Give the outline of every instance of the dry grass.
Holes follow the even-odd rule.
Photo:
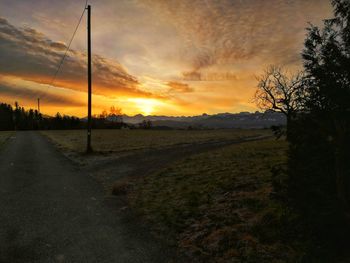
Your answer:
[[[106,153],[115,152],[119,153],[148,149],[159,149],[180,144],[186,144],[210,142],[219,141],[232,140],[250,136],[254,136],[264,134],[270,134],[270,131],[266,130],[201,130],[197,131],[177,130],[164,131],[152,130],[94,130],[92,136],[93,148],[95,152]],[[68,131],[42,131],[42,133],[48,137],[60,147],[66,150],[77,152],[84,152],[86,145],[86,130],[70,130]]]
[[[111,191],[113,195],[118,196],[124,196],[129,192],[130,188],[132,185],[128,179],[121,179],[123,180],[116,181],[112,186],[112,191]]]
[[[286,142],[272,140],[250,142],[229,146],[222,149],[196,155],[186,159],[162,171],[138,180],[132,183],[133,187],[128,196],[131,206],[143,216],[154,228],[157,233],[163,233],[171,240],[176,240],[177,245],[192,258],[196,258],[201,262],[287,262],[287,256],[293,262],[294,253],[286,246],[279,242],[278,221],[283,212],[279,205],[271,200],[269,196],[272,188],[271,183],[271,167],[286,163]]]

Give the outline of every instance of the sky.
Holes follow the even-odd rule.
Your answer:
[[[106,0],[89,0],[92,10],[93,98],[93,114],[97,114],[114,106],[122,109],[123,113],[128,114],[187,116],[208,113],[258,111],[252,100],[257,84],[256,76],[260,75],[266,67],[273,64],[283,66],[292,72],[302,67],[301,53],[308,23],[321,25],[323,19],[332,17],[332,8],[329,0]],[[72,44],[71,48],[53,84],[50,84],[85,5],[85,0],[0,0],[0,101],[13,104],[16,100],[25,107],[36,107],[38,97],[41,102],[41,112],[52,115],[58,112],[69,115],[86,116],[87,108],[86,12]]]

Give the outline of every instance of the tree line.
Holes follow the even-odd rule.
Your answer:
[[[85,121],[77,117],[65,115],[58,113],[54,116],[47,116],[42,114],[36,110],[31,109],[27,110],[16,102],[14,107],[5,103],[0,103],[0,130],[45,130],[56,129],[60,130],[65,129],[85,129],[87,125]],[[121,114],[121,109],[111,107],[110,112],[104,111],[98,115],[94,115],[92,119],[92,127],[95,129],[119,129],[123,127],[128,127],[130,126],[124,123]]]
[[[279,200],[286,205],[285,240],[298,240],[306,246],[301,262],[348,262],[349,258],[350,230],[350,2],[346,0],[333,0],[334,18],[325,20],[322,29],[311,24],[307,30],[307,35],[302,53],[304,70],[292,74],[278,66],[270,66],[258,79],[258,86],[255,96],[256,103],[263,109],[271,109],[285,114],[287,118],[287,124],[286,128],[275,129],[276,135],[285,137],[289,144],[288,157],[288,164],[286,168],[275,169],[274,191]]]

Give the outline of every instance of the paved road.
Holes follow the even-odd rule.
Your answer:
[[[141,227],[134,226],[126,219],[121,210],[114,208],[110,203],[116,201],[106,197],[102,187],[92,178],[80,170],[61,154],[44,138],[40,134],[33,132],[18,132],[0,150],[0,262],[168,262],[171,252],[154,241]]]

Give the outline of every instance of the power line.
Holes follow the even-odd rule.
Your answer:
[[[87,8],[88,2],[88,0],[85,1],[85,7],[84,5],[83,11],[79,19],[77,26],[76,26],[71,38],[70,39],[69,43],[65,51],[64,55],[63,55],[58,67],[56,70],[54,75],[50,83],[47,87],[46,90],[47,91],[49,87],[53,86],[53,84],[55,81],[57,77],[57,75],[61,68],[69,50],[73,40],[80,25],[85,12]],[[41,98],[38,98],[38,102],[40,99]]]
[[[71,45],[73,40],[80,25],[84,14],[86,10],[88,4],[88,0],[86,0],[84,8],[82,13],[80,17],[77,25],[73,33],[71,38],[70,39],[69,43],[61,60],[57,69],[56,70],[54,75],[50,83],[47,88],[47,89],[52,86],[55,81],[57,77],[58,72],[59,72],[64,61],[66,57]]]

